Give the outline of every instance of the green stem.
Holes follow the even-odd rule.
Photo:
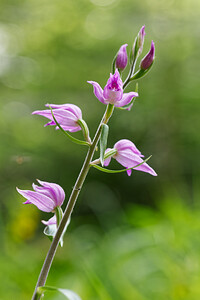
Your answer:
[[[130,82],[130,79],[133,73],[134,73],[135,67],[137,61],[137,57],[135,58],[134,59],[131,66],[130,71],[125,81],[124,80],[123,88],[124,90],[126,86],[127,87]]]
[[[99,140],[102,128],[102,124],[106,124],[111,116],[114,108],[114,106],[109,104],[106,109],[105,113],[102,119],[96,132],[95,136],[89,149],[88,150],[86,157],[81,170],[74,186],[71,194],[66,208],[64,212],[62,220],[59,225],[58,229],[49,249],[38,279],[32,299],[33,300],[39,300],[42,295],[38,295],[37,288],[45,285],[47,278],[49,272],[58,246],[59,245],[59,241],[62,235],[65,228],[67,222],[72,212],[83,184],[90,168],[90,164],[92,160],[97,144]]]

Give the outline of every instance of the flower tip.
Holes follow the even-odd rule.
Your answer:
[[[155,52],[155,44],[152,39],[151,44],[151,50],[152,48]]]
[[[141,28],[141,33],[142,31],[143,35],[146,35],[145,30],[145,26],[144,24]]]
[[[37,179],[36,179],[38,183],[42,186],[43,186],[44,182],[44,181]]]
[[[154,176],[158,176],[158,175],[155,171],[151,174]]]

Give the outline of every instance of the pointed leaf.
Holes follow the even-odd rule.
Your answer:
[[[104,156],[107,145],[107,141],[108,137],[109,128],[107,124],[102,124],[102,130],[100,140],[100,160],[102,167],[104,164]]]
[[[133,169],[139,166],[148,161],[151,157],[150,155],[147,159],[146,159],[141,163],[131,168],[124,169],[118,170],[112,170],[104,168],[94,164],[91,164],[91,166],[103,172],[108,173],[118,173],[125,172],[125,171]]]
[[[80,140],[76,138],[75,138],[69,134],[69,133],[65,131],[57,121],[53,113],[53,111],[50,105],[49,107],[51,111],[52,116],[56,124],[63,133],[73,142],[77,144],[85,145],[90,146],[90,144],[88,142]]]
[[[70,290],[64,289],[58,289],[58,291],[59,291],[64,295],[70,300],[81,300],[81,298],[74,292]]]

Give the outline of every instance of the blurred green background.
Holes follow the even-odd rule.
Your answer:
[[[69,196],[87,150],[72,143],[52,127],[44,128],[45,118],[30,115],[33,110],[44,109],[45,103],[74,103],[80,107],[93,135],[105,108],[93,95],[92,87],[85,82],[92,79],[104,86],[108,78],[113,57],[123,43],[129,43],[129,52],[134,39],[142,25],[146,24],[146,34],[143,57],[149,49],[151,40],[156,44],[156,61],[150,73],[139,81],[139,97],[130,112],[116,110],[110,122],[109,147],[123,137],[132,140],[145,156],[153,155],[149,163],[159,173],[157,178],[141,172],[134,172],[130,178],[125,174],[104,174],[94,169],[90,171],[76,207],[65,240],[64,248],[59,249],[48,279],[47,284],[74,290],[85,300],[183,300],[200,300],[200,195],[199,180],[200,176],[199,153],[199,112],[200,28],[199,24],[200,4],[199,0],[147,0],[141,1],[123,0],[58,0],[0,0],[0,120],[0,228],[1,236],[0,259],[0,299],[10,300],[18,299],[23,300],[30,299],[42,264],[50,243],[42,233],[44,227],[39,220],[49,218],[32,206],[23,206],[21,197],[14,188],[29,189],[36,178],[60,184]],[[60,295],[49,293],[44,299],[64,299]],[[128,87],[129,91],[136,89],[134,83]],[[112,168],[121,168],[114,161]]]

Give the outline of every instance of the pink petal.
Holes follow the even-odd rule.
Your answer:
[[[64,131],[75,132],[82,130],[81,129],[81,127],[77,125],[77,127],[73,126],[66,126],[60,125]],[[58,130],[60,129],[57,125],[55,129]]]
[[[137,148],[134,143],[127,139],[123,139],[119,140],[116,144],[115,142],[114,148],[119,152],[123,150],[129,149],[135,153],[136,154],[142,157],[145,155],[142,155],[140,151]]]
[[[49,108],[49,106],[53,109],[60,109],[67,110],[73,113],[78,119],[82,119],[82,113],[81,109],[77,106],[73,104],[63,104],[59,105],[53,104],[46,104],[45,106]]]
[[[128,93],[124,93],[122,99],[119,101],[115,103],[116,108],[117,107],[121,107],[126,105],[129,104],[134,97],[138,97],[138,93],[136,92],[132,92]]]
[[[127,170],[128,177],[129,176],[131,176],[132,172],[132,170]]]
[[[53,112],[54,116],[59,124],[62,126],[70,127],[74,127],[76,129],[75,131],[81,130],[80,126],[77,123],[78,119],[76,115],[70,111],[62,109],[54,109]],[[35,114],[43,116],[51,120],[52,121],[48,123],[44,126],[51,125],[55,125],[55,123],[53,117],[51,113],[51,110],[41,110],[39,111],[35,111],[31,114]]]
[[[53,183],[51,183],[43,181],[37,179],[37,180],[40,184],[41,186],[42,184],[43,188],[48,189],[52,196],[52,197],[57,205],[55,206],[60,206],[62,205],[65,198],[65,193],[61,186],[57,184]]]
[[[104,160],[104,166],[108,166],[111,160],[111,157],[108,157],[108,158]]]
[[[115,159],[122,165],[127,168],[132,168],[137,165],[143,162],[143,160],[140,156],[133,153],[130,149],[126,149],[119,152],[115,155]],[[135,170],[146,172],[154,176],[157,176],[156,172],[146,163],[143,163],[143,164],[135,168]]]
[[[98,100],[104,104],[106,104],[105,100],[103,96],[103,91],[101,87],[97,82],[91,81],[87,81],[88,83],[93,85],[93,90],[94,94],[97,98]]]
[[[104,166],[108,166],[111,160],[111,157],[109,157],[105,159],[104,162]],[[108,148],[105,150],[105,154],[110,150],[112,149],[110,148]]]
[[[41,221],[44,225],[49,226],[47,225],[52,225],[57,224],[56,216],[55,215],[47,221],[43,220]]]
[[[27,203],[27,201],[23,203],[25,204],[30,204],[31,203],[38,207],[38,209],[39,209],[45,212],[50,212],[54,210],[55,206],[56,206],[54,201],[50,198],[45,195],[44,195],[40,193],[28,190],[21,190],[17,188],[17,190],[22,196],[28,200],[28,203]]]

